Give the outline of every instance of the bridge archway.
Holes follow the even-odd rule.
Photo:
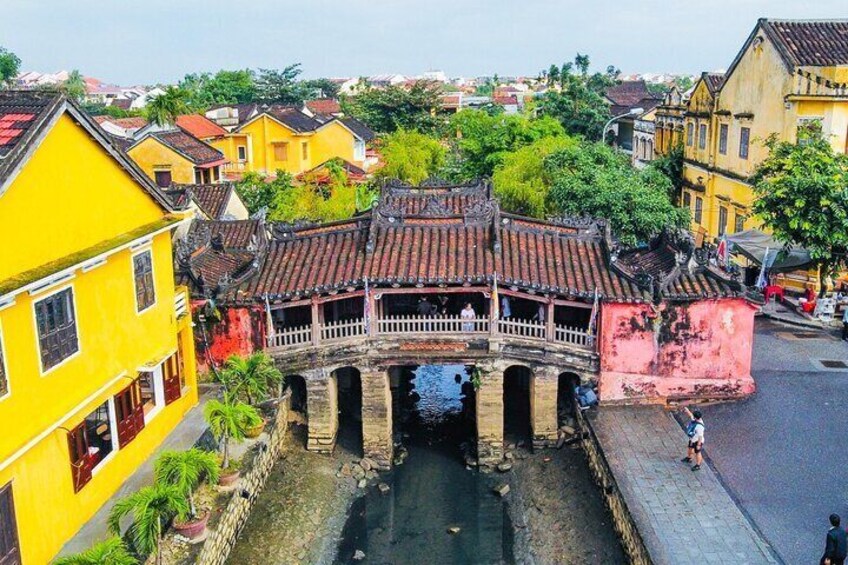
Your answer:
[[[581,381],[580,377],[577,373],[567,371],[559,374],[557,380],[557,420],[558,426],[562,426],[568,418],[574,416],[574,412],[576,408],[574,397],[574,388],[579,385]]]
[[[504,440],[506,444],[513,444],[528,445],[532,440],[532,407],[533,371],[525,365],[511,365],[504,371],[502,392],[503,404],[503,426]]]
[[[356,367],[346,366],[333,370],[331,374],[331,386],[335,385],[338,407],[338,437],[337,441],[340,446],[359,457],[363,456],[363,390],[361,373]]]

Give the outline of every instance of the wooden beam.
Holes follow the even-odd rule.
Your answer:
[[[380,295],[395,294],[429,294],[433,295],[444,294],[473,293],[491,292],[491,288],[487,286],[472,286],[468,287],[447,287],[443,288],[439,287],[405,288],[373,288],[372,292]]]

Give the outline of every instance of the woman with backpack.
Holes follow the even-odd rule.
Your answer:
[[[702,417],[701,411],[697,409],[691,412],[688,407],[682,408],[690,420],[686,428],[686,433],[688,440],[687,456],[680,460],[685,463],[692,463],[694,458],[694,464],[691,469],[694,471],[700,470],[703,459],[702,456],[702,450],[704,442],[704,434],[705,426]]]

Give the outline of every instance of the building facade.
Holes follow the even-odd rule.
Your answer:
[[[0,439],[0,560],[4,564],[47,564],[57,552],[147,458],[197,401],[193,339],[187,290],[174,285],[171,231],[186,221],[134,163],[114,147],[96,124],[74,104],[54,93],[8,91],[0,93],[0,239],[6,243],[0,249]]]
[[[181,129],[172,129],[157,131],[152,130],[144,133],[125,151],[160,188],[168,187],[174,184],[208,184],[222,181],[222,168],[228,161],[222,152]]]

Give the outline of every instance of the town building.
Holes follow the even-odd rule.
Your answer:
[[[760,19],[724,75],[702,74],[688,102],[685,117],[685,153],[683,202],[692,211],[692,230],[704,232],[706,241],[757,226],[752,207],[755,197],[748,179],[768,153],[763,141],[773,134],[783,141],[796,142],[798,130],[816,121],[836,152],[845,152],[848,139],[848,20],[782,20]]]
[[[115,118],[106,115],[94,116],[94,119],[104,131],[113,136],[124,138],[129,142],[133,137],[136,132],[148,125],[148,121],[144,118],[140,117]]]
[[[481,384],[478,400],[478,428],[482,459],[501,454],[502,385],[509,367],[516,364],[531,372],[533,442],[542,445],[556,438],[556,395],[572,395],[573,382],[597,383],[603,403],[654,402],[670,399],[738,398],[754,391],[750,370],[755,307],[746,299],[742,286],[707,264],[697,263],[689,236],[668,233],[641,250],[620,250],[604,222],[581,219],[542,221],[501,212],[489,184],[446,185],[439,183],[417,187],[388,183],[370,213],[344,221],[314,225],[264,225],[261,220],[233,223],[198,222],[178,251],[178,278],[192,288],[206,339],[198,341],[198,359],[218,365],[231,354],[264,350],[307,388],[310,449],[331,450],[337,430],[334,406],[341,391],[336,369],[353,366],[361,373],[363,407],[370,403],[376,419],[364,422],[366,452],[384,459],[390,449],[391,410],[384,405],[391,389],[390,367],[421,363],[475,364],[492,377]],[[211,299],[219,314],[210,317],[203,299]],[[436,308],[423,315],[421,303],[425,300]]]
[[[609,87],[605,90],[605,96],[609,104],[610,117],[619,117],[612,126],[614,134],[613,145],[628,154],[632,154],[634,142],[634,126],[637,116],[649,111],[656,107],[661,101],[661,97],[651,92],[643,79],[633,81],[622,81],[613,86]],[[639,114],[631,113],[638,109]]]
[[[683,146],[683,135],[685,127],[685,113],[690,91],[682,92],[677,86],[672,86],[664,96],[662,101],[656,108],[655,116],[654,145],[655,154],[659,157],[668,156],[674,148]]]
[[[49,563],[68,539],[109,499],[197,403],[193,337],[187,288],[174,286],[171,231],[190,220],[190,215],[177,212],[163,193],[110,140],[84,111],[60,94],[37,91],[1,91],[0,96],[0,241],[0,368],[0,563]]]
[[[174,184],[208,184],[221,182],[223,178],[222,167],[229,161],[221,151],[178,128],[170,129],[159,129],[148,125],[149,129],[144,134],[144,128],[135,134],[139,136],[125,151],[152,180],[160,187],[168,187]]]
[[[655,138],[656,120],[657,108],[652,108],[634,117],[633,124],[633,150],[631,156],[632,164],[637,168],[643,168],[655,158]]]

